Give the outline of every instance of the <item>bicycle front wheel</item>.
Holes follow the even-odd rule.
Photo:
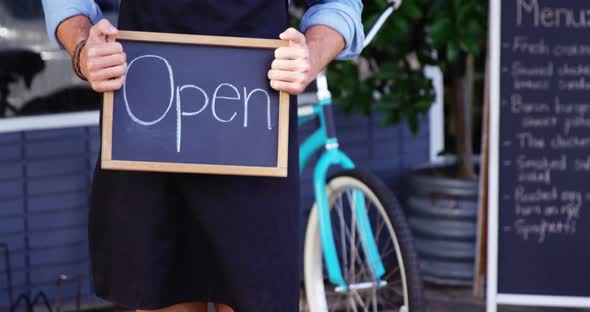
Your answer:
[[[319,231],[317,205],[313,205],[307,226],[304,250],[304,266],[305,302],[301,309],[313,312],[336,311],[385,311],[424,312],[423,291],[418,269],[418,261],[407,221],[394,196],[383,182],[371,174],[356,169],[341,172],[330,178],[327,184],[327,194],[329,201],[332,229],[343,276],[349,286],[349,290],[345,293],[330,283],[326,278]],[[371,226],[386,272],[379,283],[375,281],[362,248],[353,210],[355,201],[354,196],[363,195]]]

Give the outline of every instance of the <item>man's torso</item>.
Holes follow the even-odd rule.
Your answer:
[[[122,0],[120,11],[119,29],[130,30],[178,33],[210,35],[252,37],[267,38],[276,38],[287,26],[287,2],[274,0],[154,0]]]

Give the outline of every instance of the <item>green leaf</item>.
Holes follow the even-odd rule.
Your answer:
[[[408,36],[409,32],[408,31],[408,22],[400,18],[393,18],[390,23],[392,24],[392,30],[393,34],[397,37],[398,40],[405,40]]]
[[[428,111],[431,106],[433,102],[432,100],[428,98],[423,98],[425,99],[416,102],[416,108],[419,112],[424,113],[428,112]]]
[[[472,54],[476,55],[480,53],[480,47],[479,42],[470,38],[463,41],[465,48],[470,54]]]
[[[449,18],[443,17],[434,21],[429,30],[429,34],[432,40],[432,45],[436,48],[441,48],[449,40],[450,34],[451,23]]]
[[[437,65],[444,73],[445,79],[454,79],[463,72],[465,59],[462,55],[469,53],[480,56],[487,32],[487,0],[404,0],[402,5],[383,26],[372,44],[363,51],[362,58],[368,61],[369,67],[368,77],[359,80],[359,62],[333,62],[328,68],[328,81],[336,104],[347,113],[367,114],[376,111],[381,112],[383,126],[405,122],[414,134],[418,132],[422,116],[428,112],[436,96],[431,80],[425,77],[423,69],[427,65]],[[387,4],[387,0],[366,1],[363,13],[364,24],[367,29],[371,27]],[[412,69],[406,57],[408,55],[415,55],[419,65],[417,69]],[[375,92],[381,95],[379,102],[372,96]]]
[[[447,51],[447,59],[449,63],[454,63],[456,60],[458,56],[459,52],[459,45],[454,41],[449,41],[447,44],[446,53]]]
[[[419,7],[415,2],[406,0],[402,4],[402,5],[399,9],[402,13],[409,17],[411,20],[415,21],[419,19],[423,16],[422,12]]]
[[[408,124],[411,131],[415,136],[419,131],[419,123],[418,116],[415,114],[410,114],[412,115],[408,116]]]

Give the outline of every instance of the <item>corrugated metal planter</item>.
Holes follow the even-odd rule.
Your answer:
[[[464,286],[471,285],[473,279],[476,247],[478,186],[478,181],[470,181],[450,177],[449,173],[453,171],[455,167],[450,165],[415,170],[409,177],[409,194],[407,205],[409,222],[416,241],[416,246],[420,256],[422,274],[425,281],[443,285]]]

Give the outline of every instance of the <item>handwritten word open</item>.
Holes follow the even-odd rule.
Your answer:
[[[145,126],[152,126],[157,124],[167,116],[174,103],[176,112],[176,144],[177,152],[180,152],[182,139],[182,123],[183,117],[188,117],[197,115],[203,113],[208,108],[210,103],[210,111],[215,120],[221,123],[230,123],[237,117],[238,113],[234,112],[231,116],[220,116],[216,110],[220,100],[243,101],[243,114],[244,112],[243,125],[244,128],[248,127],[248,121],[249,103],[253,94],[260,93],[266,97],[266,109],[267,126],[268,130],[272,130],[270,109],[271,102],[269,94],[264,90],[259,88],[249,91],[245,86],[243,89],[243,95],[239,92],[238,88],[230,83],[222,83],[217,86],[214,91],[211,99],[205,90],[198,86],[190,84],[179,86],[175,86],[173,69],[167,59],[157,55],[143,55],[134,59],[129,63],[126,74],[127,76],[137,61],[143,59],[150,59],[163,62],[167,70],[170,86],[170,94],[169,101],[163,113],[157,118],[153,120],[143,120],[137,117],[133,112],[127,96],[127,82],[125,81],[123,85],[123,96],[127,112],[130,118],[136,123]],[[187,89],[192,89],[198,91],[202,98],[202,106],[196,111],[183,111],[181,92]]]

